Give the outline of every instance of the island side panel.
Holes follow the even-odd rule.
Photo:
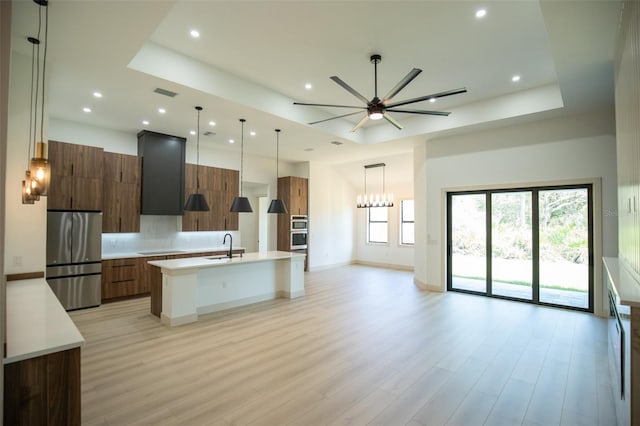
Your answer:
[[[198,314],[204,314],[258,302],[274,299],[278,297],[276,265],[277,261],[243,263],[223,265],[213,268],[201,269],[198,274],[197,307]]]
[[[161,318],[162,322],[171,326],[185,324],[197,321],[198,316],[196,308],[196,304],[198,273],[198,269],[188,269],[170,270],[162,268],[163,279],[162,280],[162,309]]]
[[[304,270],[305,256],[297,256],[290,259],[284,259],[277,262],[278,268],[278,278],[277,278],[280,296],[282,297],[291,299],[304,296],[305,292],[304,285]]]

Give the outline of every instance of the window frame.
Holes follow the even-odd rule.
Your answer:
[[[366,220],[366,228],[367,226],[366,235],[366,243],[373,245],[389,245],[389,215],[388,211],[389,207],[367,207]],[[386,224],[386,241],[371,241],[371,223],[382,223]],[[371,221],[371,209],[375,209],[387,209],[386,220],[384,221]]]
[[[415,247],[415,199],[406,198],[408,199],[401,199],[399,203],[398,222],[398,245],[402,247]],[[413,238],[414,242],[412,243],[407,243],[403,242],[403,224],[410,223],[414,225],[414,234]],[[406,201],[412,201],[414,205],[414,220],[410,221],[404,221],[404,217],[403,213],[404,203]]]

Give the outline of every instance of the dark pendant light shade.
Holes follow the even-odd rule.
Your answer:
[[[249,201],[247,197],[245,197],[237,196],[233,201],[232,205],[230,209],[231,212],[248,213],[253,212],[252,208]]]
[[[195,193],[189,195],[188,199],[184,207],[184,210],[188,211],[205,212],[210,210],[205,198],[204,194],[199,193]]]
[[[199,147],[200,125],[200,113],[203,108],[199,106],[194,107],[197,111],[197,150],[196,173],[196,193],[190,194],[184,207],[184,211],[203,212],[209,211],[209,207],[203,194],[199,194]]]
[[[244,127],[245,119],[242,118],[238,120],[241,122],[241,156],[240,179],[240,196],[235,197],[231,206],[230,212],[245,213],[249,213],[253,212],[252,208],[248,199],[248,198],[243,196],[242,186],[243,176],[243,141]]]
[[[277,198],[277,191],[276,194],[276,199],[273,199],[271,202],[267,212],[277,214],[284,214],[288,213],[287,209],[284,203],[281,199]],[[276,183],[279,176],[279,137],[280,129],[275,129],[276,134],[277,138],[276,163]],[[276,187],[277,189],[277,182]]]
[[[268,209],[268,213],[283,214],[289,213],[288,212],[285,205],[283,201],[279,199],[272,199],[270,205]]]

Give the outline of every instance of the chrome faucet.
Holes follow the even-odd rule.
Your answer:
[[[229,237],[230,241],[230,243],[228,255],[229,258],[232,258],[232,245],[233,241],[232,236],[229,232],[224,235],[223,244],[226,244],[227,235]]]

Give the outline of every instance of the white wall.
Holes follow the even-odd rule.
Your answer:
[[[388,191],[394,194],[394,206],[388,209],[388,235],[389,239],[387,244],[371,244],[367,243],[367,209],[359,208],[355,208],[355,198],[352,202],[353,207],[356,211],[357,219],[356,242],[356,261],[359,263],[398,268],[405,269],[413,269],[414,263],[414,246],[400,246],[400,201],[403,199],[414,199],[413,185],[406,185],[402,187],[388,187]],[[411,167],[411,156],[407,157],[409,163],[406,167]]]
[[[309,269],[314,270],[351,263],[354,259],[355,249],[354,241],[356,222],[354,201],[356,194],[351,185],[346,181],[330,166],[323,164],[311,162],[309,168]]]
[[[32,205],[22,205],[21,200],[21,182],[24,178],[24,173],[27,167],[29,134],[29,108],[31,65],[31,59],[13,52],[11,59],[11,68],[9,94],[6,164],[4,261],[5,273],[12,274],[41,271],[45,271],[46,208],[46,196]],[[45,112],[45,127],[44,134],[46,139],[48,125]]]
[[[417,227],[415,280],[429,288],[443,291],[446,287],[445,254],[445,192],[458,189],[510,186],[516,184],[528,185],[544,183],[551,184],[586,178],[602,178],[602,209],[595,213],[594,221],[601,218],[603,240],[600,247],[604,256],[615,256],[617,248],[616,185],[616,165],[615,140],[610,121],[598,113],[575,117],[541,121],[428,142],[426,148],[416,149],[416,155],[424,155],[415,159],[416,198],[426,193],[425,204],[419,214],[426,214],[426,226]],[[510,140],[528,144],[512,148],[501,147]],[[585,128],[600,135],[585,136]],[[596,288],[596,299],[600,300],[602,288]],[[473,149],[474,145],[476,152],[460,153],[463,149]],[[596,260],[596,268],[600,268],[600,262]],[[596,271],[596,281],[601,279]]]

